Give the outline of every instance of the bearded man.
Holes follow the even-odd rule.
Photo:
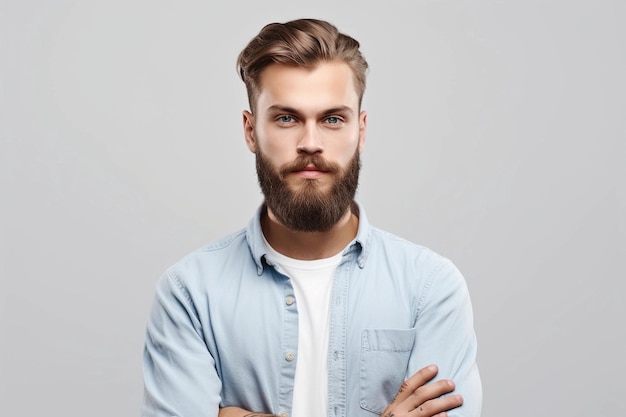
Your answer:
[[[246,417],[267,415],[285,417],[480,416],[482,392],[476,360],[476,343],[470,299],[464,279],[451,262],[429,250],[379,230],[369,225],[363,207],[354,201],[366,133],[367,115],[361,108],[367,64],[359,50],[359,43],[323,20],[304,19],[267,25],[241,52],[237,65],[248,92],[250,111],[243,111],[243,126],[247,146],[256,156],[256,169],[265,201],[245,229],[199,249],[170,268],[159,282],[147,332],[144,359],[144,416],[194,416]]]

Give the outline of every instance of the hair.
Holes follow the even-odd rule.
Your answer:
[[[261,74],[266,67],[275,63],[313,69],[322,62],[339,61],[345,62],[352,70],[360,107],[365,89],[366,79],[367,63],[359,50],[360,45],[358,41],[351,37],[339,32],[335,26],[325,21],[313,19],[300,19],[282,23],[271,23],[262,28],[258,35],[252,39],[239,55],[237,61],[237,69],[246,87],[250,109],[254,113],[255,103],[261,88]]]

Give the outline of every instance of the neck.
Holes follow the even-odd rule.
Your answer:
[[[345,214],[330,230],[323,232],[304,232],[291,230],[278,221],[268,207],[267,214],[261,218],[262,230],[266,239],[274,249],[284,255],[295,259],[310,260],[328,258],[340,252],[357,236],[359,220],[349,207]]]

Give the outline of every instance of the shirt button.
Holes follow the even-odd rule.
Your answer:
[[[295,357],[293,353],[288,353],[285,355],[285,359],[290,362],[294,360]]]
[[[285,300],[285,301],[288,306],[290,306],[294,303],[295,299],[295,298],[291,296],[287,296]]]
[[[283,417],[288,417],[288,413],[284,412],[283,412],[278,416]]]

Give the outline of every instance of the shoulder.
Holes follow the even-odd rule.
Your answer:
[[[434,287],[451,286],[456,287],[464,284],[464,278],[454,263],[448,258],[425,246],[413,242],[378,228],[372,228],[369,252],[369,261],[376,265],[387,265],[401,275],[419,287],[422,293]]]
[[[239,262],[247,257],[250,258],[250,251],[246,241],[245,232],[245,228],[237,231],[207,244],[191,252],[169,267],[166,271],[163,278],[165,280],[171,281],[179,286],[194,286],[206,281],[212,277],[218,276],[222,275],[224,269],[233,265],[235,259]]]
[[[247,246],[245,235],[245,229],[241,229],[219,239],[213,241],[197,249],[183,257],[183,258],[171,267],[176,268],[180,268],[197,262],[201,262],[206,259],[220,258],[222,256],[228,256],[232,252],[236,252]]]
[[[380,251],[383,255],[421,266],[434,269],[441,268],[447,265],[452,265],[452,262],[444,256],[425,246],[413,242],[378,228],[371,227],[371,245],[374,252]]]

